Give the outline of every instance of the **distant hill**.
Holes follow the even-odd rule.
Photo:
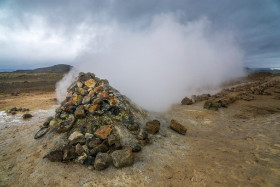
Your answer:
[[[65,73],[70,71],[72,67],[71,65],[62,64],[58,64],[58,65],[51,66],[49,67],[39,68],[32,70],[17,70],[13,72],[17,73]]]

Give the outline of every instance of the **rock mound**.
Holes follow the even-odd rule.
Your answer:
[[[109,161],[112,160],[113,164],[116,168],[132,165],[134,160],[134,152],[140,151],[145,143],[149,143],[149,136],[142,136],[147,133],[143,124],[145,124],[146,112],[132,102],[126,97],[120,94],[117,90],[110,86],[107,80],[101,80],[92,73],[80,73],[76,79],[67,90],[68,92],[66,98],[56,110],[55,116],[48,118],[41,128],[36,134],[34,138],[39,140],[41,137],[54,146],[45,157],[52,161],[66,162],[73,161],[89,166],[98,170],[106,169],[109,165]]]

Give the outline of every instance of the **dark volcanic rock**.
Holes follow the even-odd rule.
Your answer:
[[[133,154],[131,150],[127,149],[122,149],[124,150],[117,150],[112,153],[111,156],[113,164],[116,168],[120,168],[132,165],[134,162],[135,155]]]
[[[101,170],[106,169],[109,165],[109,155],[107,153],[103,153],[99,152],[96,156],[94,164],[94,168],[97,170]]]
[[[56,151],[52,151],[45,156],[43,157],[48,159],[52,162],[57,162],[55,161],[60,162],[63,160],[63,151],[61,150],[54,150]]]
[[[185,135],[187,131],[187,130],[183,125],[179,123],[175,120],[171,120],[170,127],[170,128],[183,135]]]
[[[28,114],[23,114],[22,118],[25,119],[32,118],[33,116],[32,115],[27,113]]]

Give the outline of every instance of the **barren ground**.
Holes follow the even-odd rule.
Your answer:
[[[159,114],[161,123],[161,131],[153,137],[152,143],[144,147],[142,151],[136,154],[135,164],[131,167],[117,169],[112,166],[103,171],[92,171],[83,166],[73,163],[68,164],[52,162],[42,158],[52,146],[48,142],[45,136],[37,141],[33,139],[34,135],[47,116],[41,116],[41,118],[32,118],[23,125],[13,126],[0,130],[0,186],[280,186],[280,99],[274,99],[272,95],[256,95],[253,101],[238,101],[232,104],[227,108],[222,108],[217,111],[203,109],[203,102],[199,102],[192,105],[174,105],[167,113]],[[55,93],[38,94],[38,91],[18,96],[0,96],[0,110],[6,109],[12,106],[29,108],[33,110],[49,108],[57,103],[53,100]],[[180,135],[170,129],[169,124],[170,119],[176,119],[189,129],[186,136]]]

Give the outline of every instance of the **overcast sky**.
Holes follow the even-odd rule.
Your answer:
[[[224,30],[231,32],[234,37],[235,42],[239,45],[245,56],[245,66],[254,67],[280,67],[280,0],[202,0],[198,1],[188,0],[89,0],[18,0],[0,0],[0,69],[9,68],[15,69],[24,68],[33,68],[62,63],[72,64],[81,55],[86,52],[98,53],[98,51],[104,49],[103,43],[109,44],[110,34],[118,28],[126,29],[131,31],[144,30],[150,23],[156,15],[172,13],[178,15],[180,22],[186,22],[201,19],[207,19],[211,25],[211,32],[216,32]],[[166,40],[168,44],[168,37]]]

